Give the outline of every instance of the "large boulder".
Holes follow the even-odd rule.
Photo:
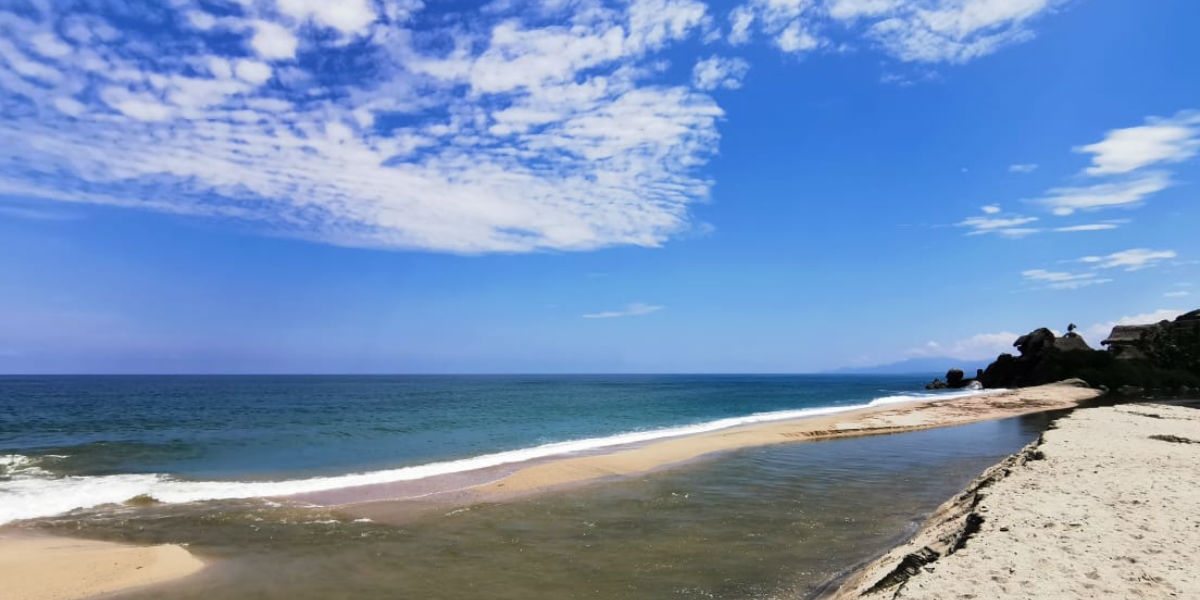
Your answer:
[[[1006,388],[1030,386],[1058,381],[1064,377],[1058,366],[1060,356],[1080,350],[1092,351],[1079,335],[1071,332],[1061,338],[1056,337],[1052,331],[1046,328],[1040,328],[1018,338],[1012,345],[1019,351],[1020,355],[1002,354],[984,372],[979,378],[986,388]]]

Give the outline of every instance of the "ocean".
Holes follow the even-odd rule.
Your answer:
[[[1036,416],[914,433],[740,450],[659,472],[519,500],[459,508],[390,525],[352,518],[332,508],[300,507],[261,498],[465,472],[528,459],[585,452],[740,424],[814,415],[928,397],[919,376],[510,376],[0,377],[0,524],[125,541],[182,543],[217,564],[197,579],[140,596],[176,598],[523,598],[802,597],[911,532],[919,520],[983,469],[1036,437],[1047,418]],[[123,504],[145,494],[159,504]]]

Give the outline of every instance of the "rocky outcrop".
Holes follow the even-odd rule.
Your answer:
[[[1115,357],[1126,360],[1144,360],[1162,368],[1175,369],[1186,369],[1200,372],[1200,310],[1195,310],[1178,317],[1173,321],[1164,320],[1154,324],[1115,326],[1108,338],[1101,342]]]
[[[1047,328],[1040,328],[1018,338],[1014,343],[1020,355],[1002,354],[978,377],[986,388],[1011,388],[1038,385],[1070,378],[1080,378],[1096,386],[1140,392],[1146,390],[1177,391],[1192,389],[1200,385],[1200,309],[1181,316],[1174,321],[1163,321],[1156,324],[1115,327],[1112,334],[1102,344],[1108,347],[1108,351],[1093,350],[1071,327],[1066,335],[1059,337]]]
[[[1046,328],[1040,328],[1018,338],[1013,345],[1019,351],[1019,355],[1003,354],[985,370],[980,379],[986,388],[1002,388],[1022,387],[1053,382],[1067,377],[1056,377],[1055,363],[1060,355],[1075,350],[1059,350],[1058,340],[1052,331]],[[1069,342],[1063,346],[1070,346]]]
[[[983,373],[983,369],[976,369],[976,378],[966,379],[963,370],[956,368],[952,368],[946,374],[946,380],[942,381],[940,378],[936,378],[924,388],[928,390],[953,389],[961,389],[965,388],[978,389],[982,388],[982,384],[979,380]]]

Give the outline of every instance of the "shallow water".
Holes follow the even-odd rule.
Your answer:
[[[120,541],[189,543],[191,551],[214,562],[213,568],[183,583],[129,595],[137,599],[331,598],[514,599],[563,598],[804,598],[846,569],[868,560],[913,531],[923,516],[965,486],[978,472],[1037,437],[1047,418],[1034,416],[929,431],[741,450],[670,470],[511,502],[450,509],[397,526],[358,522],[335,511],[274,507],[258,502],[230,502],[120,509],[26,523],[22,526]]]

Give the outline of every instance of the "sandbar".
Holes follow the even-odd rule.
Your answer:
[[[932,399],[858,409],[829,415],[753,424],[663,440],[589,455],[560,457],[506,469],[498,478],[438,494],[423,488],[419,494],[405,496],[403,487],[338,491],[336,495],[310,495],[305,499],[324,504],[334,498],[344,511],[356,516],[383,521],[402,521],[410,517],[413,510],[502,500],[610,478],[634,475],[685,463],[707,455],[745,448],[847,437],[895,433],[999,419],[1046,411],[1073,408],[1102,394],[1079,383],[1061,382],[1055,384],[948,399]],[[395,493],[391,498],[379,498],[380,489]]]
[[[200,571],[205,564],[179,545],[136,546],[100,541],[48,536],[36,536],[4,533],[0,535],[0,594],[5,600],[65,600],[89,598],[177,580]]]

